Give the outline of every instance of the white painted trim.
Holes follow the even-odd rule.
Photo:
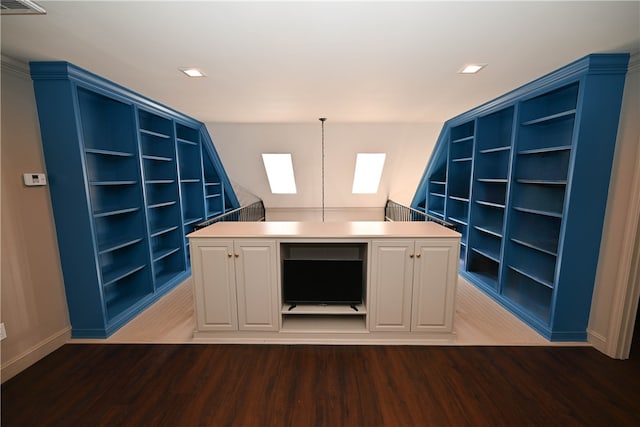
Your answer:
[[[587,333],[589,342],[598,350],[613,358],[622,359],[627,359],[629,356],[640,292],[640,273],[638,265],[640,261],[640,249],[637,242],[640,237],[640,149],[636,151],[636,156],[633,177],[628,193],[630,197],[627,217],[626,215],[624,240],[620,249],[620,255],[612,300],[609,311],[609,322],[606,336],[588,329]],[[635,52],[630,58],[627,74],[640,72],[640,52]],[[640,137],[637,145],[640,146]]]
[[[284,332],[262,333],[264,336],[254,334],[230,333],[221,333],[201,331],[196,331],[193,335],[193,343],[226,344],[268,344],[297,345],[398,345],[429,346],[456,345],[456,333],[413,333],[413,337],[406,333],[395,333],[395,335],[404,335],[400,337],[394,337],[394,333],[371,333],[367,331],[348,333],[309,332],[305,333]]]
[[[588,328],[587,331],[588,343],[590,344],[599,351],[606,354],[607,343],[607,339],[603,335],[596,332]]]
[[[615,292],[610,312],[611,316],[609,324],[608,337],[604,353],[614,358],[627,359],[629,356],[640,290],[640,284],[638,278],[638,265],[640,258],[636,247],[637,241],[640,237],[640,148],[637,152],[632,184],[629,191],[630,201],[625,227],[625,234],[618,266],[618,273],[615,288]],[[640,137],[637,144],[640,146]]]
[[[634,335],[635,321],[640,302],[640,240],[640,230],[636,239],[635,255],[632,264],[632,269],[629,273],[630,280],[627,295],[625,299],[625,306],[623,310],[623,327],[614,357],[626,359],[629,358],[632,342]],[[640,221],[638,226],[640,229]],[[640,343],[636,343],[638,346]]]
[[[627,73],[636,72],[640,69],[640,51],[634,53],[630,56],[629,63],[627,70]]]
[[[53,335],[30,348],[26,351],[3,364],[0,371],[0,376],[3,383],[21,372],[56,350],[66,343],[70,339],[71,333],[71,327],[66,327]]]
[[[0,63],[3,70],[12,72],[12,73],[24,78],[31,80],[30,73],[29,64],[26,63],[5,55],[0,55]]]

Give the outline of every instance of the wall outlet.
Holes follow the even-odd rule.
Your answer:
[[[7,336],[6,332],[5,325],[4,323],[0,323],[0,340],[2,340],[6,338]]]
[[[42,186],[46,185],[46,177],[44,173],[24,173],[23,176],[24,182],[26,186]]]

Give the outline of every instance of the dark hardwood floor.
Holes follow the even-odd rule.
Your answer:
[[[82,345],[69,343],[1,386],[1,419],[3,427],[24,426],[449,426],[640,426],[640,360],[613,360],[591,348],[529,347],[294,346],[272,345],[136,344]]]

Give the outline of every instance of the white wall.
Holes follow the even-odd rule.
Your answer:
[[[626,81],[611,179],[596,281],[588,331],[590,342],[598,349],[614,357],[628,358],[628,348],[620,348],[617,343],[622,328],[624,300],[630,294],[636,301],[627,301],[629,308],[637,305],[638,292],[628,292],[632,286],[640,286],[631,270],[640,261],[634,253],[635,242],[640,238],[638,222],[640,219],[637,205],[640,189],[640,52],[631,57]]]
[[[353,123],[332,123],[330,119],[325,122],[324,191],[325,214],[330,219],[377,219],[382,219],[384,205],[388,197],[406,205],[410,203],[441,129],[442,123],[415,124]],[[321,122],[297,124],[241,124],[209,123],[207,126],[228,174],[234,182],[263,199],[270,219],[294,219],[307,220],[320,218],[322,210],[322,141]],[[261,153],[292,152],[298,194],[273,195],[270,191],[261,158]],[[387,155],[378,193],[373,195],[351,194],[355,157],[357,152],[385,152]]]
[[[23,64],[11,64],[6,58],[2,58],[1,84],[2,122],[1,213],[2,228],[1,306],[0,319],[6,325],[7,338],[1,342],[2,381],[6,380],[65,343],[69,337],[70,328],[48,187],[26,187],[22,180],[22,174],[28,172],[44,172],[45,168],[32,83]]]

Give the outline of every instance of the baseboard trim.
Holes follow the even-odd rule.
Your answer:
[[[607,354],[607,341],[606,337],[598,333],[591,330],[587,329],[587,340],[594,348],[603,353]]]
[[[59,348],[69,340],[71,336],[71,328],[67,327],[30,348],[26,351],[3,364],[0,369],[1,382],[3,383],[29,367]]]

